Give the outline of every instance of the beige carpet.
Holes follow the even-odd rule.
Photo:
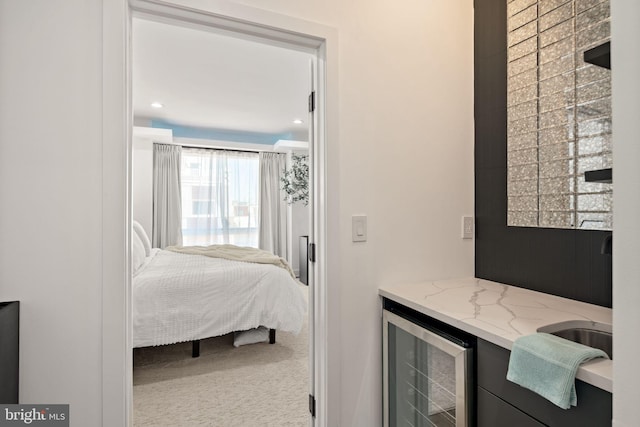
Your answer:
[[[172,427],[187,426],[309,426],[308,397],[308,331],[306,323],[298,336],[278,331],[276,344],[260,343],[233,348],[233,335],[228,335],[201,341],[201,357],[191,359],[191,343],[134,349],[134,426]]]

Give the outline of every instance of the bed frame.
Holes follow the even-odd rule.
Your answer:
[[[192,358],[196,358],[200,356],[200,340],[193,340],[192,343]],[[274,329],[269,329],[269,343],[273,345],[276,341],[276,330]]]

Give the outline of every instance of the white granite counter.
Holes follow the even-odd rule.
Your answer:
[[[521,336],[536,333],[539,327],[564,321],[575,320],[587,320],[608,324],[612,324],[612,310],[608,308],[476,278],[461,278],[448,280],[382,287],[379,291],[380,295],[463,330],[492,343],[510,350],[515,339]],[[612,360],[597,359],[581,365],[576,378],[612,393]]]

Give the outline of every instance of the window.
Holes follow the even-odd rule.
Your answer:
[[[184,148],[182,154],[182,220],[183,245],[233,244],[240,246],[258,247],[258,227],[259,157],[257,153],[204,149]]]

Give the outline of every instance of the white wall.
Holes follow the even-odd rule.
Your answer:
[[[295,0],[241,0],[240,3],[327,25],[338,29],[339,129],[337,140],[329,140],[329,246],[327,250],[337,261],[328,268],[335,273],[328,284],[333,312],[339,323],[330,329],[330,359],[332,372],[329,393],[337,402],[330,415],[329,426],[381,426],[381,323],[377,290],[383,284],[467,275],[473,275],[473,243],[460,240],[460,216],[473,212],[473,4],[471,0],[408,1],[401,4],[375,0],[311,0],[303,2]],[[368,214],[369,240],[364,243],[351,243],[351,216],[355,214]],[[185,1],[181,2],[203,7],[207,1]]]
[[[0,300],[21,300],[20,361],[20,403],[69,403],[73,426],[100,426],[102,418],[102,196],[102,46],[102,2],[98,0],[41,0],[23,1],[0,0]]]
[[[331,412],[328,425],[353,426],[381,425],[381,338],[378,287],[383,284],[473,274],[473,242],[460,240],[460,216],[473,212],[473,101],[472,0],[415,0],[399,4],[374,0],[308,0],[247,0],[237,2],[333,27],[338,31],[337,77],[328,92],[340,109],[328,115],[339,131],[328,140],[328,229],[330,329],[329,346]],[[101,60],[102,2],[98,0],[37,1],[25,2],[0,0],[0,178],[2,250],[0,260],[1,299],[22,299],[21,399],[25,402],[72,403],[72,426],[101,425],[102,410],[107,415],[113,406],[102,408],[101,384],[103,367],[101,330],[102,309],[101,275],[120,266],[101,263],[102,224],[110,222],[101,216],[103,175],[101,169],[101,87],[103,77]],[[351,243],[351,215],[365,213],[369,219],[369,242]],[[38,268],[32,268],[32,246],[37,242],[46,254]],[[221,1],[179,0],[194,7],[215,8]],[[109,395],[119,406],[117,380],[109,389]],[[119,28],[105,27],[105,34],[116,40]],[[29,159],[29,173],[24,174],[22,159]],[[109,334],[106,344],[118,338]],[[118,229],[103,232],[124,233]]]
[[[309,222],[310,206],[305,206],[302,202],[298,202],[291,205],[291,243],[292,251],[291,264],[292,268],[296,274],[299,274],[300,264],[299,254],[300,246],[300,236],[309,236]]]
[[[638,425],[638,403],[640,399],[640,371],[636,368],[640,346],[638,339],[638,326],[640,322],[640,287],[637,282],[640,275],[640,228],[638,217],[640,210],[640,126],[638,120],[640,116],[640,82],[638,78],[640,67],[637,43],[640,38],[640,2],[625,0],[611,0],[612,29],[612,98],[614,151],[613,155],[614,201],[613,276],[614,365],[613,392],[613,425],[617,427],[629,427]]]
[[[288,212],[290,217],[290,222],[288,230],[290,243],[289,260],[292,268],[298,277],[300,273],[300,236],[309,236],[309,231],[311,208],[309,205],[305,205],[301,202],[297,202],[289,206]],[[290,168],[293,154],[302,155],[309,155],[309,149],[296,149],[287,153],[287,168]]]

